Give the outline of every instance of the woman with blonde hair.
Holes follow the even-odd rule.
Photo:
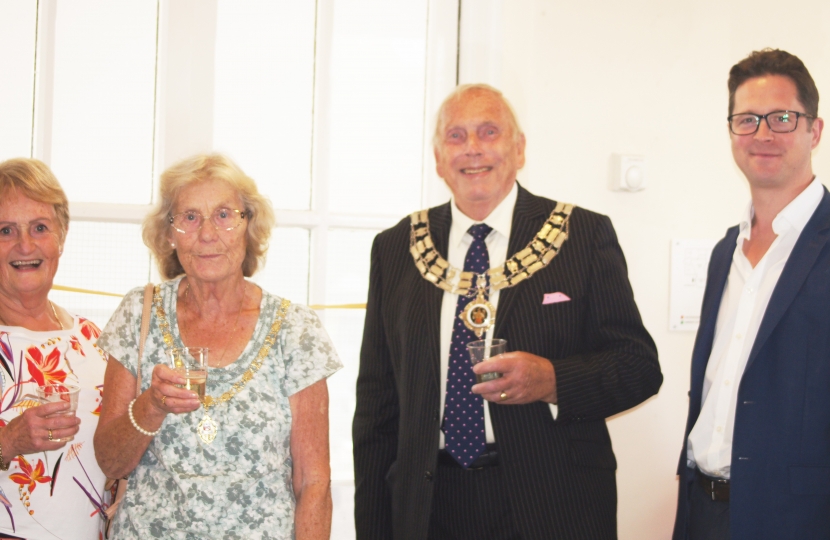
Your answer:
[[[102,510],[108,506],[109,496],[104,493],[105,477],[96,463],[92,444],[100,408],[106,360],[95,344],[100,331],[91,321],[67,312],[47,299],[63,250],[69,224],[68,200],[57,180],[44,162],[19,157],[0,164],[0,538],[96,540],[103,529]],[[71,401],[41,404],[37,395],[39,388],[43,395],[65,396]]]
[[[159,204],[145,220],[143,235],[166,281],[156,288],[149,331],[140,365],[141,393],[135,391],[143,297],[141,288],[128,293],[97,342],[112,359],[106,371],[106,393],[96,439],[96,453],[104,471],[115,478],[130,474],[129,487],[114,522],[114,538],[329,538],[331,506],[326,378],[342,366],[314,311],[268,293],[247,280],[263,262],[274,220],[268,201],[258,193],[255,183],[225,156],[198,155],[178,163],[161,175]],[[165,355],[172,347],[209,347],[207,385],[202,403],[194,392],[181,387],[186,381],[166,364]]]

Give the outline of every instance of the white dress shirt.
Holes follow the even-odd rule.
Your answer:
[[[449,234],[447,260],[454,268],[463,269],[467,252],[472,242],[472,237],[467,232],[470,227],[477,223],[485,223],[494,230],[485,238],[491,267],[503,265],[507,257],[507,252],[512,223],[513,213],[518,193],[518,184],[514,183],[513,187],[503,201],[482,221],[476,221],[467,216],[457,208],[454,197],[450,202],[452,222]],[[440,368],[440,410],[443,418],[446,393],[447,376],[453,329],[458,298],[456,294],[445,292],[442,301],[440,327],[441,364]],[[485,434],[487,443],[495,442],[489,410],[485,400],[484,407]],[[500,291],[491,291],[488,300],[494,307],[498,307]],[[440,435],[439,448],[444,448],[444,434],[441,430]],[[492,339],[492,328],[484,337],[488,342]],[[551,405],[552,415],[556,416],[556,405]],[[508,351],[512,350],[508,341]],[[496,317],[498,321],[498,311]]]
[[[739,385],[760,325],[777,282],[799,236],[818,206],[823,196],[823,185],[816,179],[774,218],[772,225],[776,238],[754,269],[742,250],[744,240],[750,240],[754,208],[750,203],[739,226],[739,230],[730,270],[719,309],[712,350],[706,369],[703,388],[701,412],[689,436],[687,454],[688,466],[697,467],[710,476],[729,478],[730,473],[734,423]]]

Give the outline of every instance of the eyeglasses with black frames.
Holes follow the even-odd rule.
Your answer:
[[[210,216],[210,220],[216,229],[222,231],[230,231],[240,226],[246,217],[246,212],[235,209],[223,208],[217,208]],[[168,217],[169,222],[176,231],[182,234],[192,233],[200,230],[205,220],[201,213],[194,211],[187,211]]]
[[[781,110],[783,111],[774,111],[764,115],[760,115],[749,113],[733,114],[727,118],[732,133],[738,135],[750,135],[756,133],[760,125],[761,119],[765,120],[770,130],[776,133],[787,133],[795,131],[798,125],[798,118],[803,117],[810,119],[816,118],[807,114],[795,111]]]

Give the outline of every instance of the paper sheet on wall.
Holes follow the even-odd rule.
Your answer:
[[[707,270],[711,252],[717,241],[713,239],[672,239],[671,254],[670,300],[669,330],[682,331],[696,331],[699,325],[701,305],[706,282]]]

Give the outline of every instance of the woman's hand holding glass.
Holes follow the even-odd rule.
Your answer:
[[[165,364],[157,364],[153,370],[150,388],[145,392],[149,397],[154,408],[163,413],[183,414],[192,412],[198,409],[201,405],[198,394],[183,387],[188,381],[180,374]]]
[[[60,414],[70,410],[70,404],[66,402],[56,402],[31,407],[18,416],[12,419],[0,432],[4,459],[8,462],[12,456],[39,452],[56,450],[64,446],[69,438],[73,436],[79,432],[80,419],[73,414]]]

